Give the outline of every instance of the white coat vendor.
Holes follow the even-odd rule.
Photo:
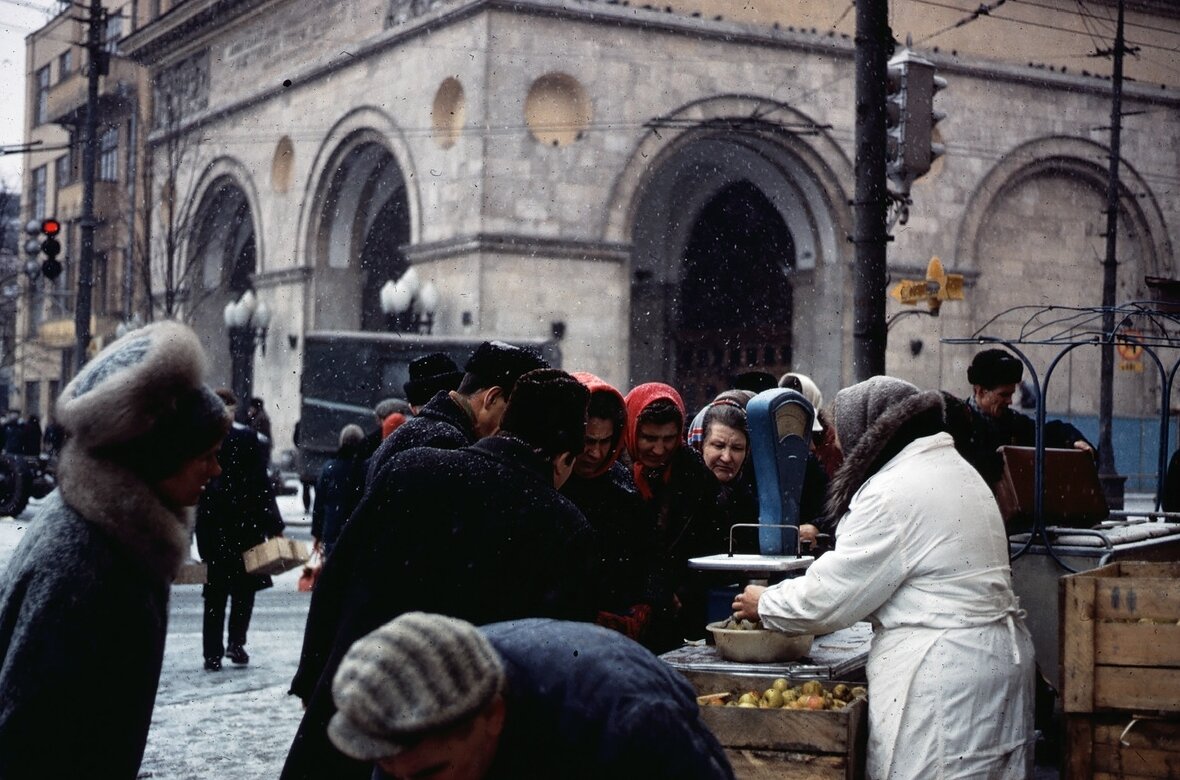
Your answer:
[[[818,559],[803,576],[767,588],[749,586],[733,601],[734,612],[748,619],[760,619],[765,627],[793,634],[824,634],[866,619],[875,627],[867,668],[869,711],[868,776],[874,780],[913,778],[1031,778],[1033,763],[1034,650],[1011,581],[1007,538],[994,496],[973,467],[959,455],[944,428],[942,395],[881,375],[840,391],[834,401],[833,423],[846,459],[830,485],[828,516],[838,520],[835,549]]]

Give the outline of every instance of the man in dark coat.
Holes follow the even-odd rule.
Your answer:
[[[973,395],[965,401],[971,413],[971,438],[960,451],[993,489],[1002,476],[1003,463],[997,450],[1000,446],[1013,445],[1030,447],[1035,445],[1036,424],[1033,419],[1011,409],[1012,400],[1023,373],[1023,363],[1003,349],[988,349],[977,354],[968,370],[968,381],[973,385]],[[1074,448],[1094,454],[1094,448],[1074,426],[1061,421],[1047,421],[1044,430],[1045,446],[1049,448]]]
[[[196,504],[206,480],[217,473],[216,449],[230,422],[224,404],[201,382],[205,358],[196,334],[178,323],[166,321],[144,327],[111,344],[86,364],[58,398],[54,418],[69,434],[57,467],[58,489],[45,498],[0,577],[0,779],[29,780],[50,777],[94,777],[115,780],[135,780],[147,740],[163,660],[171,584],[190,547],[186,508]]]
[[[495,341],[482,343],[467,362],[463,379],[456,390],[441,390],[420,409],[417,415],[402,425],[383,441],[369,461],[367,484],[371,484],[386,463],[396,454],[415,447],[430,447],[440,449],[458,449],[495,433],[499,426],[516,381],[524,373],[548,366],[547,362],[531,350],[502,342]]]
[[[207,581],[203,588],[205,606],[203,626],[204,669],[219,672],[223,656],[242,666],[250,661],[245,647],[256,591],[273,586],[270,576],[246,574],[242,553],[269,538],[282,535],[284,526],[266,469],[268,453],[261,436],[249,427],[235,422],[226,437],[218,456],[222,474],[209,483],[198,506],[195,533],[200,557],[207,565]],[[237,400],[231,391],[222,389],[217,392],[230,409]],[[227,644],[223,643],[228,603],[230,607]]]
[[[314,509],[312,515],[311,532],[325,559],[330,556],[345,523],[359,503],[364,491],[365,473],[365,460],[363,456],[364,431],[354,423],[342,427],[339,438],[339,447],[336,453],[324,463],[316,485]]]
[[[572,375],[590,390],[584,451],[575,460],[573,472],[560,491],[582,511],[595,533],[598,545],[600,585],[597,623],[619,631],[633,639],[641,640],[655,604],[660,608],[667,607],[671,595],[655,591],[658,583],[651,566],[656,554],[654,530],[629,470],[617,461],[624,448],[623,433],[626,423],[626,411],[622,393],[593,374],[579,372]]]
[[[648,780],[724,780],[734,777],[723,748],[702,721],[692,686],[677,672],[632,641],[596,626],[545,619],[528,619],[476,627],[467,622],[442,615],[413,612],[393,620],[355,643],[345,658],[332,686],[339,709],[330,724],[331,741],[352,757],[378,765],[379,777],[444,777],[459,780],[542,778],[601,780],[605,778],[644,778]]]
[[[518,380],[498,433],[460,450],[420,448],[394,456],[367,492],[343,532],[313,591],[301,661],[291,688],[308,706],[284,768],[282,778],[368,778],[367,767],[337,752],[328,741],[326,729],[332,713],[331,680],[343,655],[355,640],[405,611],[425,609],[481,623],[535,616],[590,620],[594,619],[594,551],[592,533],[582,514],[555,489],[565,481],[583,444],[588,391],[565,372],[545,368],[525,375]]]

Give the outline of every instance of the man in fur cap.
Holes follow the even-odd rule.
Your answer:
[[[989,486],[994,486],[1002,475],[1003,464],[997,449],[1004,445],[1035,446],[1036,425],[1034,419],[1010,409],[1014,394],[1023,374],[1023,363],[1004,349],[993,348],[982,351],[975,356],[968,370],[968,380],[974,390],[966,402],[971,414],[971,434],[965,455],[981,474]],[[1077,428],[1063,421],[1048,421],[1045,426],[1045,446],[1052,448],[1074,448],[1093,453],[1094,449]]]
[[[190,548],[187,508],[196,504],[207,481],[219,473],[217,451],[231,421],[224,405],[203,383],[205,358],[196,335],[182,324],[164,321],[132,332],[100,352],[66,388],[57,402],[55,418],[69,434],[56,471],[59,487],[41,506],[0,579],[0,777],[7,779],[93,776],[134,780],[142,759],[162,664],[171,583]]]
[[[300,665],[290,691],[307,702],[307,710],[286,762],[282,778],[369,778],[369,768],[340,754],[327,740],[326,728],[334,709],[331,693],[332,676],[351,643],[405,611],[424,610],[460,617],[477,624],[532,616],[593,621],[595,580],[593,535],[581,512],[557,491],[568,477],[584,442],[588,389],[563,371],[542,368],[519,377],[497,433],[459,450],[420,448],[395,455],[348,521],[313,590]]]
[[[770,587],[747,586],[731,605],[739,617],[762,621],[763,627],[796,635],[828,633],[868,618],[877,626],[866,669],[869,693],[868,777],[902,780],[952,776],[1020,780],[1031,776],[1034,743],[1033,704],[1034,649],[1012,583],[1006,534],[995,499],[976,471],[959,455],[945,426],[942,395],[881,375],[843,390],[835,398],[832,422],[845,458],[831,485],[828,519],[836,520],[836,548],[817,559],[804,576]]]

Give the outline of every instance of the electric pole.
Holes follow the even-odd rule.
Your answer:
[[[77,277],[77,298],[75,312],[76,353],[75,358],[76,369],[80,370],[85,365],[91,337],[90,328],[95,227],[94,206],[96,180],[98,105],[99,79],[108,69],[108,55],[105,49],[104,35],[106,14],[100,0],[90,0],[85,47],[89,55],[87,64],[88,92],[82,131],[82,211],[80,221],[80,253]]]
[[[1107,336],[1101,346],[1101,365],[1099,411],[1098,470],[1109,505],[1120,510],[1123,505],[1122,483],[1115,466],[1112,433],[1114,349],[1113,338],[1115,301],[1117,286],[1117,240],[1119,197],[1119,178],[1123,60],[1125,52],[1124,29],[1124,0],[1119,0],[1113,58],[1110,155],[1107,194],[1107,214],[1102,302],[1103,310],[1103,333]]]
[[[861,381],[885,372],[886,332],[885,311],[888,194],[886,180],[886,84],[887,62],[892,50],[892,36],[888,23],[888,0],[856,0],[855,66],[856,82],[854,232],[852,239],[855,245],[853,355],[854,381]]]

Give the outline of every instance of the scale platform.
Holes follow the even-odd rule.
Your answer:
[[[785,573],[805,570],[815,561],[814,556],[769,556],[754,554],[721,554],[692,558],[688,560],[689,568],[707,571],[720,571],[754,573]]]

